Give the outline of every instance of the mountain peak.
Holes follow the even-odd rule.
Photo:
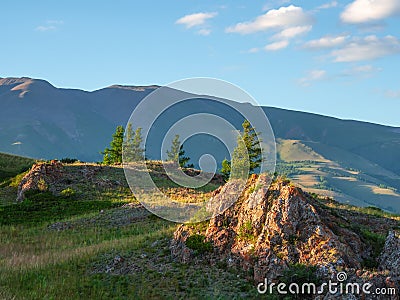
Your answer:
[[[150,89],[154,90],[159,88],[161,86],[155,85],[142,86],[138,86],[122,85],[116,84],[108,87],[106,88],[113,89],[122,89],[136,91],[144,91],[148,89]]]
[[[30,91],[32,85],[34,85],[40,88],[53,88],[55,87],[48,82],[48,81],[40,79],[35,79],[27,77],[9,77],[7,78],[0,78],[0,86],[4,86],[7,87],[12,91],[18,91],[19,93],[19,97],[22,98],[24,97],[26,93]]]
[[[47,81],[43,79],[38,79],[27,77],[11,77],[1,78],[0,76],[0,86],[14,85],[21,84],[27,84],[36,83],[44,85],[52,86],[53,88],[53,85]]]
[[[32,78],[26,77],[19,77],[21,78],[13,77],[10,77],[6,78],[0,78],[0,86],[16,85],[17,84],[31,83],[33,80]]]

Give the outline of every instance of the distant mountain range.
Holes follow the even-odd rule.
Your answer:
[[[379,125],[364,122],[345,120],[313,114],[268,107],[263,108],[270,121],[278,142],[278,171],[286,173],[306,190],[330,195],[339,200],[362,206],[375,205],[387,210],[400,213],[400,128]],[[125,125],[133,109],[146,96],[159,87],[156,86],[124,86],[116,85],[90,92],[81,90],[56,88],[46,81],[28,78],[0,78],[0,151],[24,156],[47,159],[69,157],[87,161],[96,161],[101,160],[100,152],[109,144],[111,136],[117,125]],[[201,111],[213,111],[213,103],[200,98],[160,118],[160,126],[153,143],[157,143],[157,137],[163,137],[167,123],[172,123],[186,114]],[[220,115],[239,128],[243,120],[241,116],[232,112],[219,109]],[[199,147],[193,142],[187,144],[186,150],[188,155],[195,159],[198,155]],[[159,152],[153,151],[150,158],[159,158]],[[223,159],[227,154],[220,150],[218,159]]]

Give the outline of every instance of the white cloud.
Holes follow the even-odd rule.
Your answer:
[[[217,12],[210,12],[208,13],[198,13],[187,15],[181,18],[176,21],[176,24],[178,24],[186,26],[186,28],[191,28],[197,26],[203,25],[206,21],[207,20],[213,18],[217,16]]]
[[[271,29],[283,29],[291,27],[304,26],[312,24],[312,19],[310,15],[304,12],[302,8],[292,5],[286,7],[282,7],[278,9],[273,9],[258,17],[251,21],[236,24],[236,25],[227,28],[226,32],[238,33],[243,34],[249,34],[257,32],[264,31]]]
[[[341,45],[345,43],[346,39],[350,38],[349,37],[348,35],[340,35],[338,36],[325,36],[319,39],[311,40],[309,41],[304,44],[304,48],[310,49],[313,50],[327,49],[334,48]]]
[[[48,31],[53,31],[57,29],[57,27],[52,25],[40,25],[42,26],[38,26],[34,29],[37,31],[45,32]]]
[[[400,90],[388,90],[385,92],[385,96],[388,98],[400,98]]]
[[[211,30],[209,29],[204,29],[206,28],[202,29],[201,29],[196,32],[200,35],[207,36],[211,34]]]
[[[290,39],[302,34],[309,32],[312,28],[311,24],[307,26],[300,26],[290,27],[283,30],[279,33],[274,35],[273,38],[276,39]]]
[[[400,0],[356,0],[346,6],[340,17],[342,21],[346,23],[358,24],[361,23],[378,21],[386,18],[400,13]]]
[[[312,70],[308,72],[308,74],[304,77],[299,79],[299,81],[300,85],[305,86],[309,86],[313,83],[312,82],[324,79],[326,76],[326,71],[324,70]]]
[[[258,53],[260,50],[260,48],[254,47],[256,48],[252,48],[247,51],[247,53]]]
[[[349,76],[366,77],[370,77],[374,74],[378,72],[382,71],[382,68],[378,68],[371,65],[358,65],[360,66],[355,66],[349,69],[345,70],[342,74],[344,76]]]
[[[373,72],[377,69],[371,65],[363,65],[361,66],[357,66],[352,68],[353,72],[358,73],[369,73]]]
[[[47,20],[44,25],[37,26],[35,29],[37,31],[43,32],[50,31],[54,31],[59,27],[57,26],[61,25],[65,23],[61,20]]]
[[[326,3],[316,8],[319,10],[324,9],[326,9],[333,8],[338,6],[338,2],[336,1],[331,1],[333,2]]]
[[[265,50],[268,51],[275,51],[280,50],[286,48],[289,44],[290,43],[286,40],[282,40],[284,41],[280,41],[269,44],[264,47]]]
[[[349,43],[345,45],[341,48],[337,50],[332,51],[331,54],[334,58],[335,62],[352,62],[357,61],[370,60],[386,56],[395,54],[400,53],[400,40],[392,36],[388,36],[381,38],[376,37],[375,35],[371,35],[363,38],[355,38]]]

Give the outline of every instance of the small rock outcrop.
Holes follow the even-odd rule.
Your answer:
[[[87,164],[83,163],[68,165],[55,160],[48,162],[42,162],[34,164],[31,169],[22,179],[18,187],[16,202],[22,202],[25,198],[26,192],[30,190],[36,190],[44,192],[48,191],[58,196],[63,190],[69,187],[76,187],[77,185],[91,183],[97,188],[103,190],[120,186],[124,186],[125,182],[106,178],[107,171],[109,167],[105,167],[93,164]]]
[[[18,187],[17,197],[16,202],[22,202],[25,198],[25,193],[30,190],[48,191],[52,191],[52,187],[54,183],[60,181],[63,176],[63,166],[60,162],[56,161],[51,161],[50,163],[46,163],[46,162],[34,164],[31,169],[23,178],[20,183]]]

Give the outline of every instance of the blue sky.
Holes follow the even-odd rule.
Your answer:
[[[132,85],[163,84],[189,77],[214,77],[237,84],[251,94],[260,104],[396,126],[400,126],[400,0],[383,0],[291,1],[287,0],[255,1],[173,1],[20,1],[2,2],[0,24],[3,33],[0,49],[0,77],[23,76],[46,79],[56,86],[92,90],[118,83]]]

